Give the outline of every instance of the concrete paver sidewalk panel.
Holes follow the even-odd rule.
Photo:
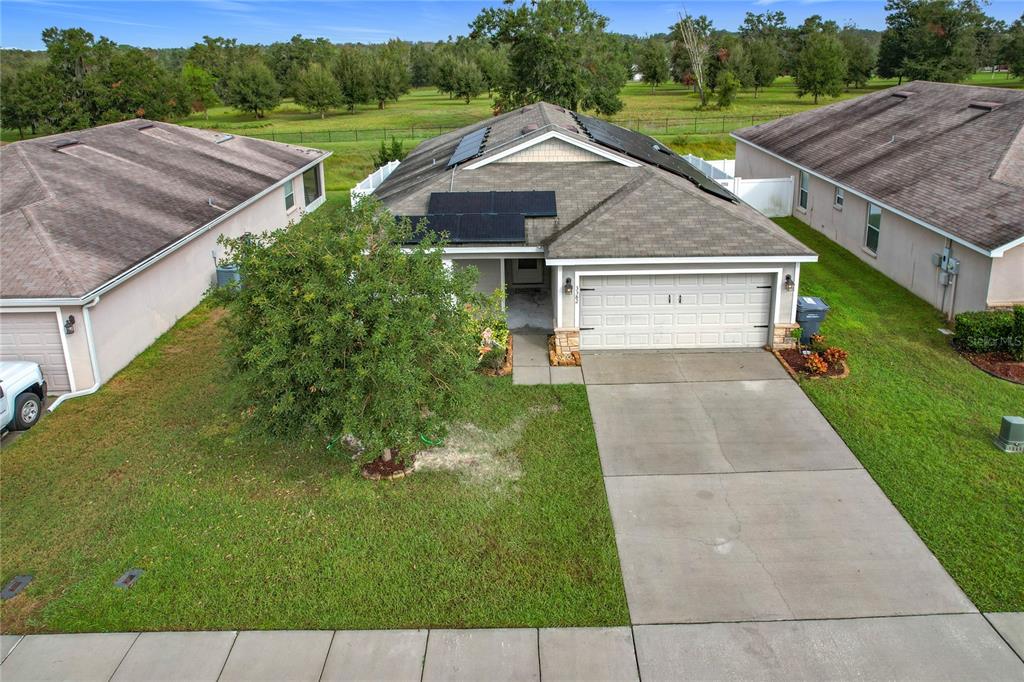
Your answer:
[[[536,366],[514,367],[512,371],[513,380],[513,384],[518,385],[542,385],[551,383],[550,367],[546,365],[544,366]]]
[[[0,661],[6,658],[11,651],[22,638],[22,635],[0,635]]]
[[[634,624],[711,622],[792,618],[801,619],[972,612],[975,608],[863,469],[834,471],[616,477],[605,479],[631,616]]]
[[[78,682],[88,682],[93,680],[108,682],[136,638],[138,633],[92,633],[88,634],[27,635],[0,665],[0,678],[5,682],[17,682],[23,680],[45,681],[52,680],[74,680]]]
[[[149,632],[140,634],[111,679],[115,682],[158,680],[188,680],[193,682],[210,681],[215,682],[223,668],[236,636],[234,631],[213,632]]]
[[[550,367],[551,384],[583,384],[584,382],[581,367],[568,366],[566,367]]]
[[[485,680],[489,682],[540,680],[537,631],[532,629],[501,629],[477,630],[432,630],[428,640],[426,657],[422,678],[424,682],[474,681]]]
[[[989,613],[985,614],[989,621],[1007,643],[1014,649],[1018,656],[1024,659],[1024,612],[1002,612],[1000,613]]]
[[[333,635],[332,631],[249,631],[238,634],[220,678],[221,681],[274,682],[282,680],[297,682],[304,680],[318,681],[323,670]]]
[[[585,682],[616,681],[639,681],[631,627],[611,627],[607,628],[561,628],[541,629],[539,633],[541,678],[550,682],[574,681]]]
[[[428,634],[427,630],[377,630],[373,631],[339,631],[335,633],[321,680],[326,681],[353,680],[391,682],[418,682],[421,678]]]
[[[548,367],[550,363],[548,352],[548,343],[546,335],[513,333],[513,368],[536,366]]]
[[[641,678],[646,682],[687,679],[786,680],[944,680],[999,680],[1022,679],[1024,665],[978,614],[863,619],[641,626],[634,628]]]

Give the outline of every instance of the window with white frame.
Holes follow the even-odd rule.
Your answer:
[[[295,203],[293,181],[294,183],[294,179],[290,179],[284,183],[284,197],[286,210],[290,210],[294,207]]]
[[[836,185],[834,196],[834,207],[839,210],[842,210],[845,200],[845,194],[843,189],[837,186]]]
[[[799,178],[799,190],[798,205],[800,209],[807,210],[809,199],[809,174],[804,171],[800,171]]]
[[[882,214],[881,208],[873,204],[868,204],[864,247],[873,254],[877,255],[879,246],[881,216]]]

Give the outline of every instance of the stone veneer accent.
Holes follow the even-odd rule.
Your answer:
[[[562,355],[570,355],[571,353],[579,351],[580,334],[578,328],[557,328],[554,330],[555,344],[555,351]]]
[[[792,330],[799,327],[799,324],[793,323],[775,323],[773,331],[773,336],[770,346],[772,350],[780,350],[794,348],[796,347],[796,340],[792,338],[790,334]]]

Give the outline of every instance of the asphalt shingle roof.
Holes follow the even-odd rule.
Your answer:
[[[80,131],[12,143],[0,148],[0,298],[79,298],[325,154],[321,151],[242,137],[226,138],[221,134],[162,123],[133,120]],[[78,143],[62,146],[61,142],[74,140]]]
[[[888,205],[985,250],[993,250],[1024,236],[1024,92],[1017,90],[918,81],[738,131],[734,135]],[[1000,105],[991,110],[971,106],[971,102],[988,102]]]
[[[734,203],[703,191],[688,180],[634,159],[638,165],[630,167],[595,157],[595,162],[542,162],[492,163],[470,171],[465,164],[450,170],[446,163],[463,136],[486,126],[491,128],[479,159],[485,159],[554,130],[566,136],[593,146],[601,146],[589,138],[569,110],[540,102],[426,141],[417,147],[373,193],[396,215],[424,215],[431,192],[544,190],[556,192],[557,218],[526,218],[527,245],[545,246],[548,258],[591,258],[721,256],[795,256],[813,253],[756,210],[743,203]],[[606,148],[605,152],[624,159],[620,153]]]

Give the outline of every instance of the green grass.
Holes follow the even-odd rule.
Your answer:
[[[1024,457],[1002,453],[992,443],[1002,415],[1022,413],[1024,388],[989,376],[962,359],[936,329],[945,325],[937,311],[816,231],[791,217],[776,221],[819,254],[820,262],[801,266],[801,294],[822,296],[832,308],[822,330],[830,344],[848,349],[851,376],[844,380],[802,380],[802,387],[963,590],[982,611],[1023,611],[1024,601]]]
[[[3,504],[0,514],[0,574],[4,580],[25,572],[36,577],[24,594],[2,604],[2,631],[124,631],[174,629],[474,627],[628,624],[628,614],[585,390],[578,386],[514,387],[508,378],[475,380],[466,418],[488,434],[507,433],[498,461],[521,471],[521,477],[478,484],[451,473],[420,472],[397,482],[371,483],[354,474],[346,457],[306,443],[261,440],[243,431],[219,343],[221,332],[211,319],[220,313],[201,305],[94,396],[70,401],[1,452]],[[113,581],[130,566],[147,571],[131,590],[114,589]]]

